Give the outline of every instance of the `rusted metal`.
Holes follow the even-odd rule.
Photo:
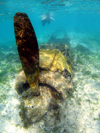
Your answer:
[[[39,77],[39,50],[37,41],[35,33],[31,23],[27,15],[28,14],[18,12],[18,13],[15,14],[14,18],[14,22],[15,36],[18,50],[20,58],[24,72],[26,76],[28,82],[30,86],[30,88],[32,88],[35,95],[38,95],[39,93],[38,81]]]

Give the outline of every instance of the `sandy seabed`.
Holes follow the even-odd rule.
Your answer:
[[[45,118],[39,122],[35,123],[27,129],[23,128],[23,125],[19,116],[19,112],[18,105],[19,105],[18,96],[14,88],[16,74],[17,74],[21,66],[18,56],[16,48],[12,46],[13,47],[4,48],[6,47],[1,48],[0,55],[0,63],[1,61],[0,70],[0,123],[0,132],[3,133],[33,133],[31,132],[38,133],[91,133],[100,133],[100,53],[100,40],[98,41],[94,36],[94,40],[93,41],[93,37],[82,35],[84,34],[69,33],[69,35],[72,48],[75,49],[72,53],[74,65],[73,69],[74,77],[73,75],[73,80],[75,84],[73,95],[68,99],[66,99],[65,103],[61,106],[60,115],[60,121],[56,121],[56,124],[54,124],[54,121],[45,116]],[[86,52],[81,49],[85,47]],[[81,45],[83,47],[78,47]],[[49,114],[50,116],[50,111]]]

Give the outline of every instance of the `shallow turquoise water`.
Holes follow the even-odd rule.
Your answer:
[[[27,133],[32,132],[37,133],[41,131],[42,132],[52,133],[54,131],[53,128],[55,128],[53,124],[49,122],[46,126],[43,122],[37,123],[28,129],[24,129],[18,115],[19,110],[16,108],[19,103],[17,97],[18,97],[14,88],[15,82],[15,78],[21,67],[21,65],[18,54],[15,40],[14,31],[13,18],[16,12],[23,12],[27,13],[30,18],[36,34],[39,45],[42,43],[47,43],[48,40],[55,31],[60,30],[65,31],[70,39],[71,46],[72,50],[73,64],[73,80],[76,84],[75,83],[74,89],[73,96],[66,100],[66,105],[62,106],[61,113],[61,121],[56,126],[58,127],[58,131],[55,131],[55,133],[87,133],[100,133],[100,0],[82,0],[78,1],[54,0],[41,1],[37,0],[31,1],[33,0],[24,0],[24,2],[21,0],[13,0],[6,1],[8,0],[4,0],[0,2],[0,132],[5,133],[17,133],[21,132],[22,133],[26,132]],[[50,12],[51,16],[56,20],[49,24],[47,23],[43,28],[41,21],[42,16],[48,12]]]

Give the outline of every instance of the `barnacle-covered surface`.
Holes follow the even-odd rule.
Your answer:
[[[40,50],[39,54],[40,56],[40,66],[39,81],[39,85],[40,95],[38,96],[34,96],[34,93],[32,88],[30,88],[28,82],[26,78],[23,70],[21,70],[17,76],[16,80],[15,87],[18,93],[19,95],[20,93],[20,100],[21,102],[19,108],[21,109],[20,114],[21,119],[24,124],[24,127],[29,127],[33,122],[37,122],[41,120],[46,113],[60,104],[62,100],[64,100],[68,97],[68,93],[71,93],[72,89],[72,88],[68,86],[68,84],[72,85],[71,81],[71,77],[72,71],[71,65],[67,64],[67,62],[66,58],[62,55],[60,51],[54,50]]]

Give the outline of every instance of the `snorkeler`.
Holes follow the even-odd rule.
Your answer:
[[[46,22],[49,24],[50,24],[50,21],[53,20],[54,20],[50,15],[50,13],[47,13],[41,20],[43,26],[45,26]]]

